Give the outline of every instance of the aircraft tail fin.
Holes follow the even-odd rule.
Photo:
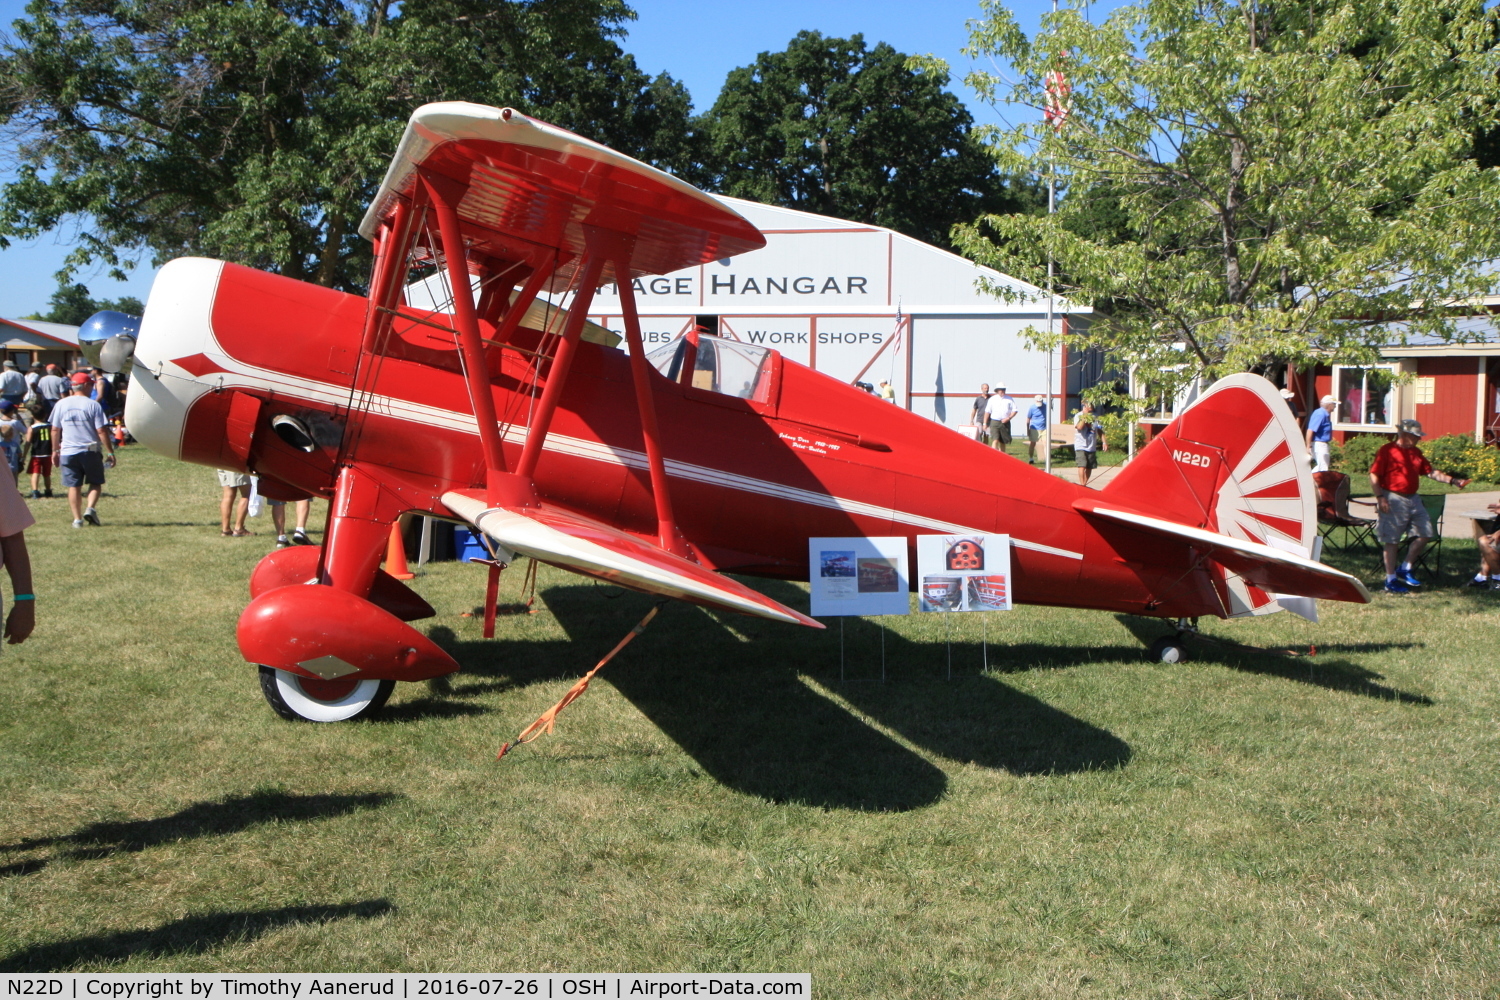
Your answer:
[[[1279,550],[1304,560],[1312,558],[1317,537],[1316,490],[1312,480],[1302,433],[1293,415],[1272,384],[1257,375],[1243,373],[1226,377],[1210,387],[1137,455],[1101,493],[1105,500],[1180,525]],[[1250,581],[1240,570],[1248,568],[1227,549],[1212,556],[1216,586],[1229,618],[1281,611],[1273,593]],[[1297,573],[1287,580],[1284,566],[1276,581],[1277,593],[1298,594]],[[1310,571],[1305,592],[1310,595],[1330,596]]]

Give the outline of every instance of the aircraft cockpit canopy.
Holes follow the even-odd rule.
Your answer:
[[[668,379],[701,389],[750,400],[765,401],[769,390],[772,350],[715,336],[699,335],[689,377],[684,372],[693,345],[687,337],[679,338],[648,354],[647,360]]]

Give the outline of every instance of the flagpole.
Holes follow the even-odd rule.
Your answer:
[[[1052,339],[1054,328],[1054,271],[1055,263],[1049,249],[1047,264],[1048,305],[1047,318],[1048,340],[1046,386],[1049,410],[1053,403],[1053,378],[1054,350]],[[1049,414],[1048,420],[1046,457],[1044,468],[1050,475],[1052,464],[1053,417]],[[1048,209],[1049,217],[1055,213],[1055,178],[1049,158]],[[1066,386],[1064,379],[1064,404],[1058,408],[1060,412],[1065,410]]]
[[[1048,410],[1044,471],[1050,474],[1052,470],[1053,432],[1055,418],[1050,412],[1054,404],[1053,385],[1054,348],[1052,339],[1054,331],[1054,259],[1049,249],[1047,261],[1047,284],[1048,296],[1047,319],[1048,344],[1046,370],[1046,389]],[[1055,171],[1051,156],[1048,160],[1048,209],[1049,219],[1055,212]],[[1066,398],[1066,380],[1063,379],[1063,404],[1058,407],[1059,415],[1065,410]],[[1058,0],[1052,0],[1052,13],[1057,14]]]

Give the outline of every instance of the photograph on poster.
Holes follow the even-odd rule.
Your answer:
[[[872,538],[813,538],[809,540],[809,563],[814,569],[810,583],[812,616],[830,616],[904,615],[909,613],[909,576],[907,568],[907,540],[902,537],[876,537]]]
[[[994,611],[1011,609],[1009,535],[922,535],[917,537],[917,561],[920,599],[919,610],[926,612],[957,611]]]

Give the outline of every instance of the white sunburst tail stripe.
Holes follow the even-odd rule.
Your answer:
[[[1250,392],[1262,403],[1265,422],[1259,434],[1236,462],[1221,488],[1214,507],[1218,531],[1236,539],[1267,545],[1305,558],[1310,555],[1317,531],[1310,477],[1307,472],[1297,426],[1285,406],[1271,394],[1270,384],[1256,376],[1232,375],[1216,384],[1191,404],[1196,407],[1218,392],[1238,387]],[[1231,617],[1265,615],[1282,609],[1273,596],[1250,583],[1238,574],[1221,565],[1220,571]],[[1284,444],[1288,454],[1267,464],[1267,460]],[[1296,525],[1297,535],[1290,534],[1282,525]],[[1267,492],[1281,495],[1251,497],[1246,494]]]
[[[1242,492],[1246,494],[1257,494],[1277,486],[1285,486],[1290,485],[1292,494],[1298,493],[1296,481],[1299,470],[1295,460],[1291,456],[1287,455],[1257,472],[1248,478],[1239,480]],[[1253,497],[1254,502],[1278,498],[1269,498]]]
[[[1277,527],[1247,516],[1250,511],[1294,522],[1304,528],[1304,507],[1297,478],[1298,470],[1295,460],[1290,453],[1264,468],[1259,468],[1276,449],[1287,442],[1277,420],[1271,419],[1238,464],[1232,475],[1236,489],[1234,497],[1237,520],[1251,520],[1264,530],[1292,537]],[[1290,484],[1294,496],[1272,497],[1251,497],[1246,494],[1258,493],[1283,483]]]
[[[1243,498],[1243,510],[1262,514],[1295,522],[1301,524],[1302,502],[1298,497],[1276,497],[1272,498]]]
[[[1246,501],[1243,506],[1232,507],[1221,514],[1219,529],[1223,533],[1273,545],[1273,539],[1285,540],[1301,550],[1305,549],[1299,537],[1293,536],[1276,525],[1256,517],[1256,512],[1272,517],[1277,517],[1300,524],[1300,503],[1282,513],[1276,513],[1276,507],[1268,510],[1261,506],[1251,507]]]
[[[1232,474],[1237,481],[1247,485],[1250,476],[1278,446],[1284,443],[1285,439],[1276,420],[1270,419],[1263,428],[1260,434],[1236,464]]]

